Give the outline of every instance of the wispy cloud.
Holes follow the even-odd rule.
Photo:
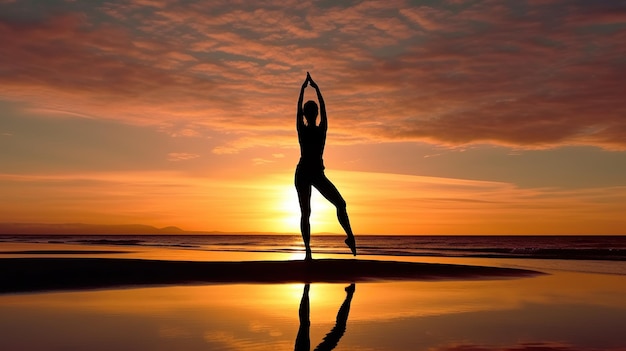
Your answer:
[[[174,136],[227,135],[224,145],[213,150],[220,153],[258,145],[286,145],[286,136],[292,129],[298,88],[308,69],[318,81],[326,97],[334,135],[344,143],[398,140],[414,140],[449,145],[487,142],[523,148],[541,148],[575,144],[595,145],[610,149],[626,149],[626,105],[622,89],[625,78],[626,6],[618,2],[530,1],[521,7],[516,1],[452,1],[426,7],[399,0],[386,2],[363,1],[328,5],[311,1],[270,1],[247,3],[164,0],[118,0],[95,5],[79,2],[49,1],[43,13],[28,12],[22,2],[0,1],[0,36],[4,39],[0,51],[1,99],[25,102],[37,108],[120,121],[131,124],[156,126]]]
[[[175,162],[180,161],[184,161],[194,159],[200,157],[200,155],[192,153],[176,152],[171,152],[173,153],[168,153],[167,157],[169,161],[173,161]]]
[[[236,174],[227,179],[185,176],[179,172],[91,172],[79,174],[50,174],[32,175],[0,174],[0,187],[5,201],[0,204],[0,222],[35,222],[58,223],[74,222],[97,223],[144,223],[161,227],[175,223],[182,228],[190,230],[265,231],[297,232],[299,227],[299,208],[291,174],[256,173],[255,182],[239,180]],[[510,183],[376,173],[329,171],[328,175],[342,192],[347,202],[352,225],[361,233],[402,234],[622,234],[626,221],[623,217],[623,205],[626,200],[626,187],[603,187],[579,190],[544,188],[520,188]],[[333,207],[318,194],[313,194],[313,227],[316,232],[341,232]],[[251,161],[258,169],[273,160],[260,158]]]

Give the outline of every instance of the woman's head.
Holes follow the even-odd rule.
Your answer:
[[[316,102],[311,100],[309,100],[304,104],[303,109],[303,113],[308,125],[315,125],[315,123],[318,113],[318,106]]]

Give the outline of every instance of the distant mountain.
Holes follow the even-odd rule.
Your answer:
[[[106,225],[94,224],[72,223],[55,224],[35,223],[0,223],[0,234],[29,234],[33,235],[42,234],[42,235],[49,234],[198,234],[201,232],[193,232],[185,231],[177,227],[171,226],[160,228],[147,225],[136,224],[122,225]]]

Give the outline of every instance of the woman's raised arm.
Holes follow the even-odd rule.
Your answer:
[[[319,104],[320,114],[320,120],[319,127],[326,131],[328,125],[327,120],[327,116],[325,107],[325,103],[319,88],[318,86],[312,79],[308,72],[307,73],[307,79],[310,83],[310,84],[316,91]]]
[[[298,131],[302,127],[304,127],[303,112],[303,107],[302,107],[304,91],[308,83],[309,77],[307,74],[307,78],[302,85],[298,101],[297,109],[296,126]]]

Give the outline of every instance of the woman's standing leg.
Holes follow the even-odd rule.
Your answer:
[[[300,227],[305,249],[305,260],[312,260],[312,254],[310,246],[310,220],[311,208],[310,204],[311,192],[311,183],[303,177],[297,169],[295,176],[295,185],[298,196],[301,213]]]

